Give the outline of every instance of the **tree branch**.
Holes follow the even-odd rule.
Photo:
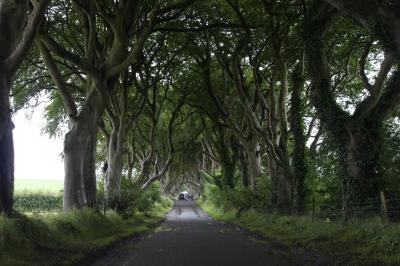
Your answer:
[[[94,67],[81,57],[70,52],[63,47],[52,39],[52,38],[45,33],[40,33],[39,32],[38,37],[46,46],[46,47],[56,55],[74,64],[80,68],[80,69],[93,77],[97,77],[101,74]]]
[[[49,72],[52,79],[59,91],[65,108],[68,114],[71,119],[76,119],[78,113],[76,104],[70,91],[66,85],[60,72],[55,62],[46,46],[37,39],[36,44],[43,58],[45,64]]]
[[[360,75],[365,87],[368,91],[371,91],[372,87],[372,85],[370,84],[365,72],[365,68],[366,60],[368,56],[370,49],[372,45],[372,42],[370,41],[365,48],[365,49],[360,59]]]
[[[354,113],[354,117],[363,117],[369,115],[371,110],[373,110],[375,106],[379,104],[384,88],[385,88],[384,83],[390,70],[391,70],[393,62],[393,58],[391,54],[386,54],[385,58],[382,63],[379,71],[374,83],[370,88],[370,96],[360,103],[356,109]]]
[[[106,79],[109,79],[117,75],[123,71],[128,67],[131,65],[136,63],[139,59],[139,57],[143,49],[147,39],[150,35],[152,31],[151,31],[154,25],[155,19],[155,13],[153,10],[150,14],[150,17],[148,21],[139,35],[137,39],[137,44],[136,42],[135,46],[125,60],[124,60],[119,64],[112,66],[111,67],[111,68],[106,71]]]
[[[35,7],[31,15],[23,33],[22,38],[17,47],[15,51],[6,59],[4,63],[9,68],[10,73],[15,74],[24,57],[25,57],[29,50],[32,44],[38,29],[40,23],[51,0],[41,0]]]

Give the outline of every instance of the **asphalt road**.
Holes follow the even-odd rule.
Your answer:
[[[269,265],[273,266],[302,265],[294,261],[294,258],[287,254],[282,247],[267,241],[258,239],[239,229],[232,226],[223,224],[208,217],[206,213],[193,202],[183,201],[177,201],[172,211],[168,214],[165,222],[151,234],[139,239],[129,241],[107,252],[91,265],[96,266],[112,265],[153,266],[222,266],[226,265],[233,266],[239,265],[250,266],[260,265],[264,266]]]

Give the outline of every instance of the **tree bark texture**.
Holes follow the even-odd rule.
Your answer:
[[[257,147],[254,147],[256,148],[247,153],[248,159],[249,170],[250,178],[250,186],[252,191],[255,191],[256,187],[257,181],[256,179],[261,176],[261,160],[259,152]]]
[[[292,196],[292,191],[291,180],[287,177],[291,176],[289,172],[287,172],[291,170],[281,165],[277,164],[275,160],[268,158],[268,169],[271,177],[272,183],[272,189],[271,187],[272,194],[271,207],[279,212],[286,213],[290,212],[292,208],[293,203]]]
[[[42,0],[35,6],[31,14],[28,16],[29,5],[29,1],[18,1],[4,0],[0,2],[0,41],[1,45],[0,54],[0,212],[11,213],[13,206],[14,174],[14,150],[13,135],[12,131],[14,127],[11,119],[10,96],[11,89],[14,76],[23,59],[29,51],[41,20],[49,3],[49,0]]]
[[[105,185],[105,195],[107,201],[111,201],[110,204],[114,201],[118,201],[120,191],[121,183],[121,177],[123,165],[123,159],[122,161],[123,151],[123,146],[124,138],[122,130],[118,130],[119,126],[115,128],[111,131],[110,140],[108,151],[108,167],[106,180]]]
[[[230,188],[234,188],[235,184],[235,171],[237,156],[237,151],[234,144],[234,141],[230,141],[226,139],[228,137],[226,133],[220,125],[216,125],[217,129],[218,143],[218,152],[221,159],[221,166],[222,184]]]
[[[108,27],[106,35],[113,36],[112,41],[103,43],[103,47],[97,46],[98,23],[102,23],[97,18],[101,12],[96,5],[91,2],[86,4],[76,5],[76,10],[83,33],[83,45],[85,49],[81,51],[64,47],[44,31],[40,35],[38,46],[46,63],[52,78],[60,93],[66,110],[70,115],[71,128],[65,138],[64,147],[65,180],[64,187],[64,210],[69,211],[76,208],[95,205],[96,190],[95,175],[95,161],[96,133],[106,106],[109,96],[114,92],[121,73],[131,66],[136,66],[147,39],[150,35],[156,19],[156,15],[153,11],[148,14],[148,18],[139,26],[137,14],[137,1],[123,1],[116,3],[109,3],[119,7],[114,10],[113,18],[107,20]],[[85,101],[79,111],[72,94],[56,65],[56,61],[51,59],[50,52],[55,56],[66,60],[84,73],[87,90]],[[136,22],[141,29],[135,41],[135,45],[132,49],[128,49],[131,30]]]
[[[357,121],[352,121],[347,127],[348,136],[345,137],[344,157],[343,155],[345,170],[343,183],[344,197],[343,208],[345,212],[345,217],[362,216],[360,212],[370,204],[370,200],[376,198],[379,192],[380,183],[379,174],[379,158],[382,141],[382,137],[381,133],[382,127],[382,122],[376,121],[361,124]]]
[[[307,46],[306,50],[312,79],[312,103],[316,107],[319,117],[339,148],[339,156],[343,163],[343,172],[342,176],[343,186],[343,207],[345,219],[362,215],[362,208],[369,204],[369,199],[378,197],[379,186],[379,157],[382,140],[381,130],[384,121],[398,105],[400,80],[399,71],[394,71],[389,81],[384,82],[391,68],[390,58],[386,57],[382,63],[381,68],[374,84],[364,84],[371,94],[357,105],[353,115],[346,113],[336,103],[332,91],[331,76],[324,46],[324,36],[332,18],[332,12],[330,5],[320,5],[313,11],[311,16],[306,19],[304,38]]]
[[[295,213],[300,214],[304,212],[305,196],[304,183],[307,173],[307,166],[305,156],[306,138],[304,134],[304,128],[302,100],[301,94],[304,87],[304,80],[303,76],[304,68],[304,59],[302,59],[293,75],[293,86],[291,100],[291,128],[294,139],[293,162],[293,208]]]
[[[240,150],[239,155],[240,166],[241,170],[242,184],[244,188],[249,188],[250,179],[248,163],[246,156],[246,155],[243,149]]]
[[[64,211],[69,211],[75,209],[80,209],[86,206],[91,207],[95,206],[96,198],[95,152],[96,142],[96,135],[99,123],[105,108],[106,100],[98,92],[99,88],[92,88],[85,103],[76,119],[72,124],[71,128],[65,137],[64,146],[64,167],[65,171],[64,190],[63,207]]]
[[[11,120],[9,98],[9,94],[11,86],[11,83],[8,77],[3,75],[5,74],[0,72],[0,84],[1,88],[0,95],[0,212],[10,213],[12,211],[13,203],[14,177],[14,156],[13,135],[12,131],[14,126]]]

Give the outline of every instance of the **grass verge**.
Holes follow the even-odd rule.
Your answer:
[[[77,264],[88,255],[113,244],[129,236],[150,231],[153,225],[162,220],[171,206],[163,206],[157,203],[147,214],[139,213],[135,214],[132,218],[125,220],[114,212],[110,211],[106,215],[102,215],[95,211],[90,209],[68,213],[54,214],[37,214],[32,216],[18,215],[12,218],[0,216],[0,265],[70,265]]]
[[[204,202],[200,205],[209,215],[215,219],[240,226],[254,232],[258,233],[267,238],[277,240],[289,246],[294,250],[302,252],[315,254],[312,260],[319,260],[320,265],[400,265],[400,224],[395,224],[383,225],[379,218],[373,218],[366,220],[354,221],[346,224],[338,222],[330,222],[322,220],[313,220],[309,217],[299,217],[276,215],[262,213],[252,210],[244,211],[238,216],[236,210],[232,209],[226,211],[217,207],[209,202]]]

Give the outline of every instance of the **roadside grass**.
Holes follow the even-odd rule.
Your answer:
[[[137,213],[128,219],[122,219],[119,215],[112,211],[107,211],[106,215],[99,214],[97,211],[88,209],[69,213],[47,214],[31,214],[28,216],[20,214],[16,214],[11,218],[0,216],[0,265],[73,265],[78,263],[89,255],[95,252],[111,245],[129,236],[150,231],[153,225],[162,220],[165,215],[170,209],[171,205],[162,204],[156,203],[151,210],[145,213]]]
[[[329,265],[400,265],[400,224],[395,223],[384,225],[378,217],[364,220],[356,220],[348,223],[336,222],[331,222],[323,220],[312,220],[311,217],[300,217],[261,213],[254,210],[243,211],[238,216],[238,212],[234,209],[225,210],[217,207],[209,202],[202,202],[201,205],[208,214],[215,219],[229,223],[238,225],[251,231],[258,233],[267,238],[277,240],[289,246],[294,250],[305,252],[311,252],[321,258],[325,258]],[[326,262],[320,265],[327,265]]]

